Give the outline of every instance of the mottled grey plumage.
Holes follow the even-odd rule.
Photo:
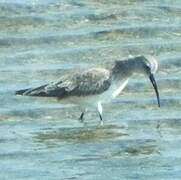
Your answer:
[[[54,97],[63,98],[67,96],[85,96],[90,95],[99,94],[105,91],[110,87],[111,83],[111,74],[108,70],[101,68],[91,68],[93,69],[86,70],[82,72],[78,72],[63,76],[57,81],[52,83],[41,86],[37,88],[33,88],[17,91],[16,94],[26,95],[33,96],[37,96]]]
[[[135,73],[140,73],[144,74],[149,77],[152,83],[156,93],[159,106],[160,106],[159,95],[157,88],[156,82],[153,75],[157,70],[158,64],[154,57],[150,56],[139,56],[131,58],[124,60],[116,61],[111,68],[93,68],[80,72],[76,72],[66,75],[62,76],[58,81],[47,84],[41,86],[36,88],[32,88],[16,91],[16,95],[40,96],[51,97],[57,97],[60,99],[68,99],[72,97],[77,100],[73,102],[80,104],[83,97],[84,101],[90,101],[90,97],[94,97],[94,104],[96,100],[98,103],[98,112],[102,121],[102,109],[101,102],[110,100],[115,97],[123,90],[126,85],[128,81],[130,76],[131,76]],[[79,118],[83,119],[84,111]]]

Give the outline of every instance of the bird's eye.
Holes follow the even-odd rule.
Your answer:
[[[149,64],[147,62],[146,64],[146,69],[151,70],[151,68]]]
[[[150,72],[148,73],[152,72],[152,70],[150,66],[151,65],[146,65],[145,69],[147,73]]]

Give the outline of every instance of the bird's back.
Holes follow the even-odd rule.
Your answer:
[[[69,96],[85,96],[89,95],[100,94],[107,90],[110,87],[111,83],[111,74],[109,70],[102,68],[93,68],[91,69],[85,70],[81,72],[76,72],[60,77],[58,81],[57,81],[34,88],[25,89],[17,91],[16,92],[17,95],[37,96],[54,97],[63,98]]]

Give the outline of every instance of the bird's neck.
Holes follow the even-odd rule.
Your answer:
[[[134,72],[135,70],[135,61],[131,59],[128,60],[118,61],[117,60],[113,66],[112,71],[112,75],[113,79],[121,80],[129,78]]]

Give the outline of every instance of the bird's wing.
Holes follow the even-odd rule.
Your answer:
[[[79,96],[88,95],[99,94],[103,92],[109,88],[111,84],[111,75],[109,71],[105,69],[101,68],[92,68],[92,69],[85,71],[82,73],[77,74],[77,76],[75,76],[73,81],[75,82],[75,88],[71,90],[71,95],[75,95]]]
[[[30,88],[17,91],[16,92],[17,95],[37,96],[50,97],[62,97],[66,96],[68,92],[75,88],[74,84],[72,80],[73,75],[63,75],[58,81],[47,84],[34,88]]]
[[[63,98],[64,97],[74,95],[76,96],[87,95],[99,94],[103,92],[108,89],[111,83],[111,76],[109,71],[105,69],[99,68],[94,68],[89,70],[81,72],[73,73],[69,75],[62,76],[58,81],[35,88],[33,88],[17,91],[16,94],[34,96],[46,96]]]

